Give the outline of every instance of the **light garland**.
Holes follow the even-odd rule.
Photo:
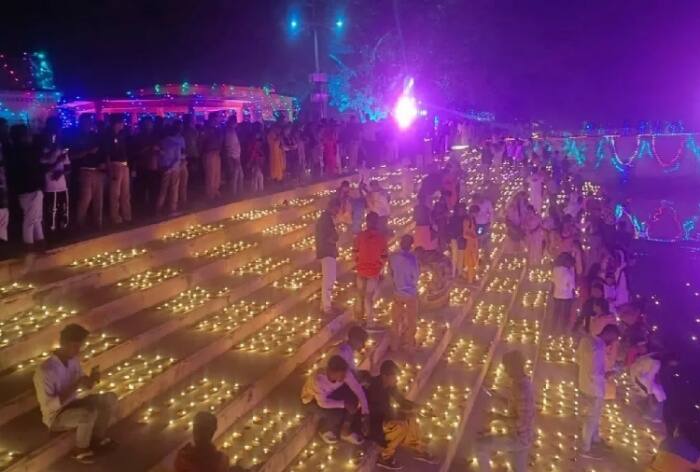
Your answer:
[[[231,220],[239,222],[240,221],[254,221],[266,217],[271,216],[276,213],[277,213],[278,209],[274,208],[268,209],[253,209],[243,212],[238,213],[230,218]]]

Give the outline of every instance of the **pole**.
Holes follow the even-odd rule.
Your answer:
[[[318,35],[317,29],[315,25],[314,24],[313,31],[314,50],[315,68],[315,72],[318,73],[320,72],[319,54]]]

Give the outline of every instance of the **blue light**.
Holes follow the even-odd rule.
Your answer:
[[[292,19],[290,22],[290,26],[293,30],[294,29],[298,28],[299,25],[297,20],[296,19]]]
[[[344,24],[344,22],[342,18],[340,18],[336,20],[335,25],[338,29],[343,28]]]

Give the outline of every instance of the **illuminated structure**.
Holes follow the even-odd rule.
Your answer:
[[[220,111],[227,115],[235,112],[239,119],[246,117],[253,121],[272,121],[281,113],[290,118],[296,112],[297,106],[294,97],[277,94],[271,87],[245,87],[226,84],[215,84],[209,85],[184,83],[178,84],[157,84],[152,87],[127,92],[127,98],[106,98],[91,100],[75,100],[61,105],[62,114],[72,120],[84,113],[93,113],[99,116],[111,113],[124,113],[133,124],[143,115],[177,116],[189,113],[195,115],[206,116],[209,112]]]

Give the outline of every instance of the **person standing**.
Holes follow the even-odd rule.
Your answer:
[[[391,210],[389,195],[381,186],[378,180],[371,180],[369,186],[369,191],[366,197],[368,211],[376,213],[378,218],[379,229],[385,234],[389,234],[388,222]]]
[[[200,411],[195,415],[192,425],[192,432],[193,442],[188,444],[179,450],[175,459],[174,468],[175,472],[229,472],[229,460],[227,456],[218,450],[212,440],[218,426],[216,416],[207,411]]]
[[[472,198],[473,203],[479,207],[479,212],[475,217],[476,226],[479,242],[479,247],[483,249],[485,257],[488,258],[490,249],[491,237],[491,226],[493,219],[494,210],[491,200],[487,198],[481,193],[475,193]]]
[[[181,205],[186,205],[188,201],[188,188],[189,184],[190,168],[201,165],[200,160],[200,155],[198,146],[199,138],[199,133],[194,123],[192,114],[186,114],[183,119],[183,137],[185,141],[185,160],[181,163],[179,183],[179,190],[178,194]]]
[[[324,174],[330,176],[338,175],[338,140],[337,131],[334,122],[325,122],[323,125],[320,138],[323,152]]]
[[[221,153],[223,146],[223,136],[219,127],[219,115],[217,111],[210,113],[202,134],[200,136],[205,188],[205,195],[207,199],[212,200],[216,199],[220,196],[221,176]]]
[[[336,259],[338,254],[337,247],[337,243],[339,238],[335,224],[335,220],[340,210],[340,201],[334,197],[329,203],[327,209],[323,211],[316,224],[315,233],[316,257],[321,263],[322,282],[321,293],[321,309],[324,314],[333,314],[332,305],[333,287],[336,280],[337,264]]]
[[[159,140],[163,137],[156,132],[153,118],[149,116],[144,116],[139,123],[139,132],[133,139],[133,150],[134,160],[131,166],[135,172],[133,194],[134,192],[134,208],[142,214],[151,216],[156,209],[158,197],[160,191],[161,173],[159,169],[160,152],[159,147]]]
[[[264,183],[263,170],[265,159],[263,137],[260,124],[255,122],[252,127],[252,136],[249,140],[248,158],[248,162],[250,178],[250,188],[253,193],[261,193],[264,189]]]
[[[463,266],[463,274],[468,284],[474,284],[476,281],[477,272],[479,264],[479,242],[478,238],[475,218],[479,211],[478,205],[471,205],[466,216],[463,221],[463,236],[465,240],[465,244]]]
[[[44,236],[42,224],[43,214],[43,193],[44,175],[40,161],[40,150],[32,144],[27,125],[13,125],[10,130],[11,143],[7,168],[7,176],[10,189],[18,198],[22,213],[22,235],[23,241],[27,248],[31,250],[37,245],[44,243]]]
[[[552,317],[550,325],[553,333],[563,332],[568,325],[570,315],[575,295],[575,287],[576,287],[574,266],[575,262],[574,258],[569,252],[563,252],[555,259],[552,274]]]
[[[105,435],[117,403],[117,396],[112,392],[98,394],[92,393],[77,399],[77,389],[91,390],[100,379],[99,367],[94,367],[87,377],[81,368],[78,356],[89,334],[85,328],[77,324],[68,324],[61,330],[58,348],[38,366],[34,374],[33,381],[44,424],[53,432],[76,429],[75,449],[72,454],[73,459],[79,462],[88,464],[94,462],[95,450],[112,445],[112,440]]]
[[[359,300],[358,307],[360,311],[360,317],[366,319],[366,329],[371,330],[378,330],[373,314],[373,307],[375,294],[378,287],[381,272],[387,259],[387,241],[385,235],[379,229],[379,216],[374,212],[369,212],[366,217],[366,229],[357,235],[354,246],[356,269],[356,283],[359,294]]]
[[[543,193],[544,179],[543,172],[536,168],[532,174],[527,179],[530,202],[538,214],[542,210],[543,202]]]
[[[77,225],[81,228],[85,228],[88,210],[91,212],[93,227],[99,230],[102,226],[103,218],[104,192],[104,180],[106,165],[104,158],[104,154],[100,152],[98,135],[93,131],[93,120],[90,114],[82,114],[79,119],[77,136],[71,146],[70,158],[73,165],[77,167],[78,172],[79,194],[76,215]]]
[[[400,250],[392,254],[389,258],[389,265],[393,283],[392,330],[392,349],[396,351],[402,349],[412,353],[416,346],[415,336],[417,327],[418,293],[417,285],[420,274],[420,269],[418,261],[415,255],[412,251],[413,239],[412,235],[403,235],[400,241]]]
[[[267,141],[269,152],[269,169],[271,181],[279,183],[283,181],[286,170],[285,152],[283,147],[282,128],[284,125],[281,123],[277,123],[269,129],[267,136]]]
[[[109,118],[109,127],[103,138],[102,151],[108,164],[108,173],[110,177],[109,198],[110,218],[114,224],[130,223],[132,217],[131,208],[130,175],[127,160],[127,153],[123,133],[124,122],[122,114],[112,114]]]
[[[493,435],[489,433],[481,433],[476,440],[475,449],[480,472],[491,472],[490,462],[492,453],[497,450],[507,453],[510,457],[511,471],[516,472],[526,472],[528,467],[528,455],[534,439],[534,429],[535,403],[532,382],[525,370],[525,360],[521,352],[516,350],[507,352],[503,356],[502,361],[510,386],[507,397],[500,396],[496,392],[488,391],[493,397],[507,405],[508,414],[489,413],[489,420],[498,419],[508,423],[508,435]]]
[[[464,221],[467,216],[466,206],[461,202],[456,205],[448,223],[450,236],[450,250],[452,266],[452,278],[462,275],[464,259],[464,253],[466,246],[466,240],[464,237]]]
[[[542,219],[534,205],[528,205],[526,213],[523,222],[523,230],[525,233],[525,242],[527,249],[528,264],[532,267],[536,266],[542,262],[544,243],[544,231],[542,227]]]
[[[606,447],[607,445],[601,441],[599,434],[599,426],[604,404],[607,377],[611,375],[605,368],[605,348],[618,340],[620,333],[616,325],[611,324],[606,326],[597,336],[589,333],[583,337],[579,343],[576,354],[576,360],[578,367],[578,386],[585,412],[583,417],[581,453],[582,457],[592,459],[601,459],[600,450],[593,450],[592,446]]]
[[[44,170],[44,198],[43,221],[45,229],[45,233],[50,241],[55,241],[64,237],[69,225],[69,198],[66,177],[67,168],[70,164],[68,157],[68,149],[64,147],[59,134],[61,128],[60,121],[57,117],[49,117],[46,122],[45,129],[37,139],[41,154],[40,161]]]
[[[178,202],[180,170],[180,166],[184,156],[185,148],[185,141],[181,134],[182,126],[181,121],[177,120],[166,130],[166,135],[161,141],[159,146],[160,152],[158,163],[158,168],[160,172],[160,179],[159,191],[156,203],[156,211],[158,215],[161,215],[167,200],[169,216],[175,214],[177,210]]]
[[[230,185],[230,189],[233,196],[237,196],[243,191],[243,171],[241,161],[241,147],[237,129],[237,123],[235,113],[228,118],[224,134],[224,161],[229,171]]]

